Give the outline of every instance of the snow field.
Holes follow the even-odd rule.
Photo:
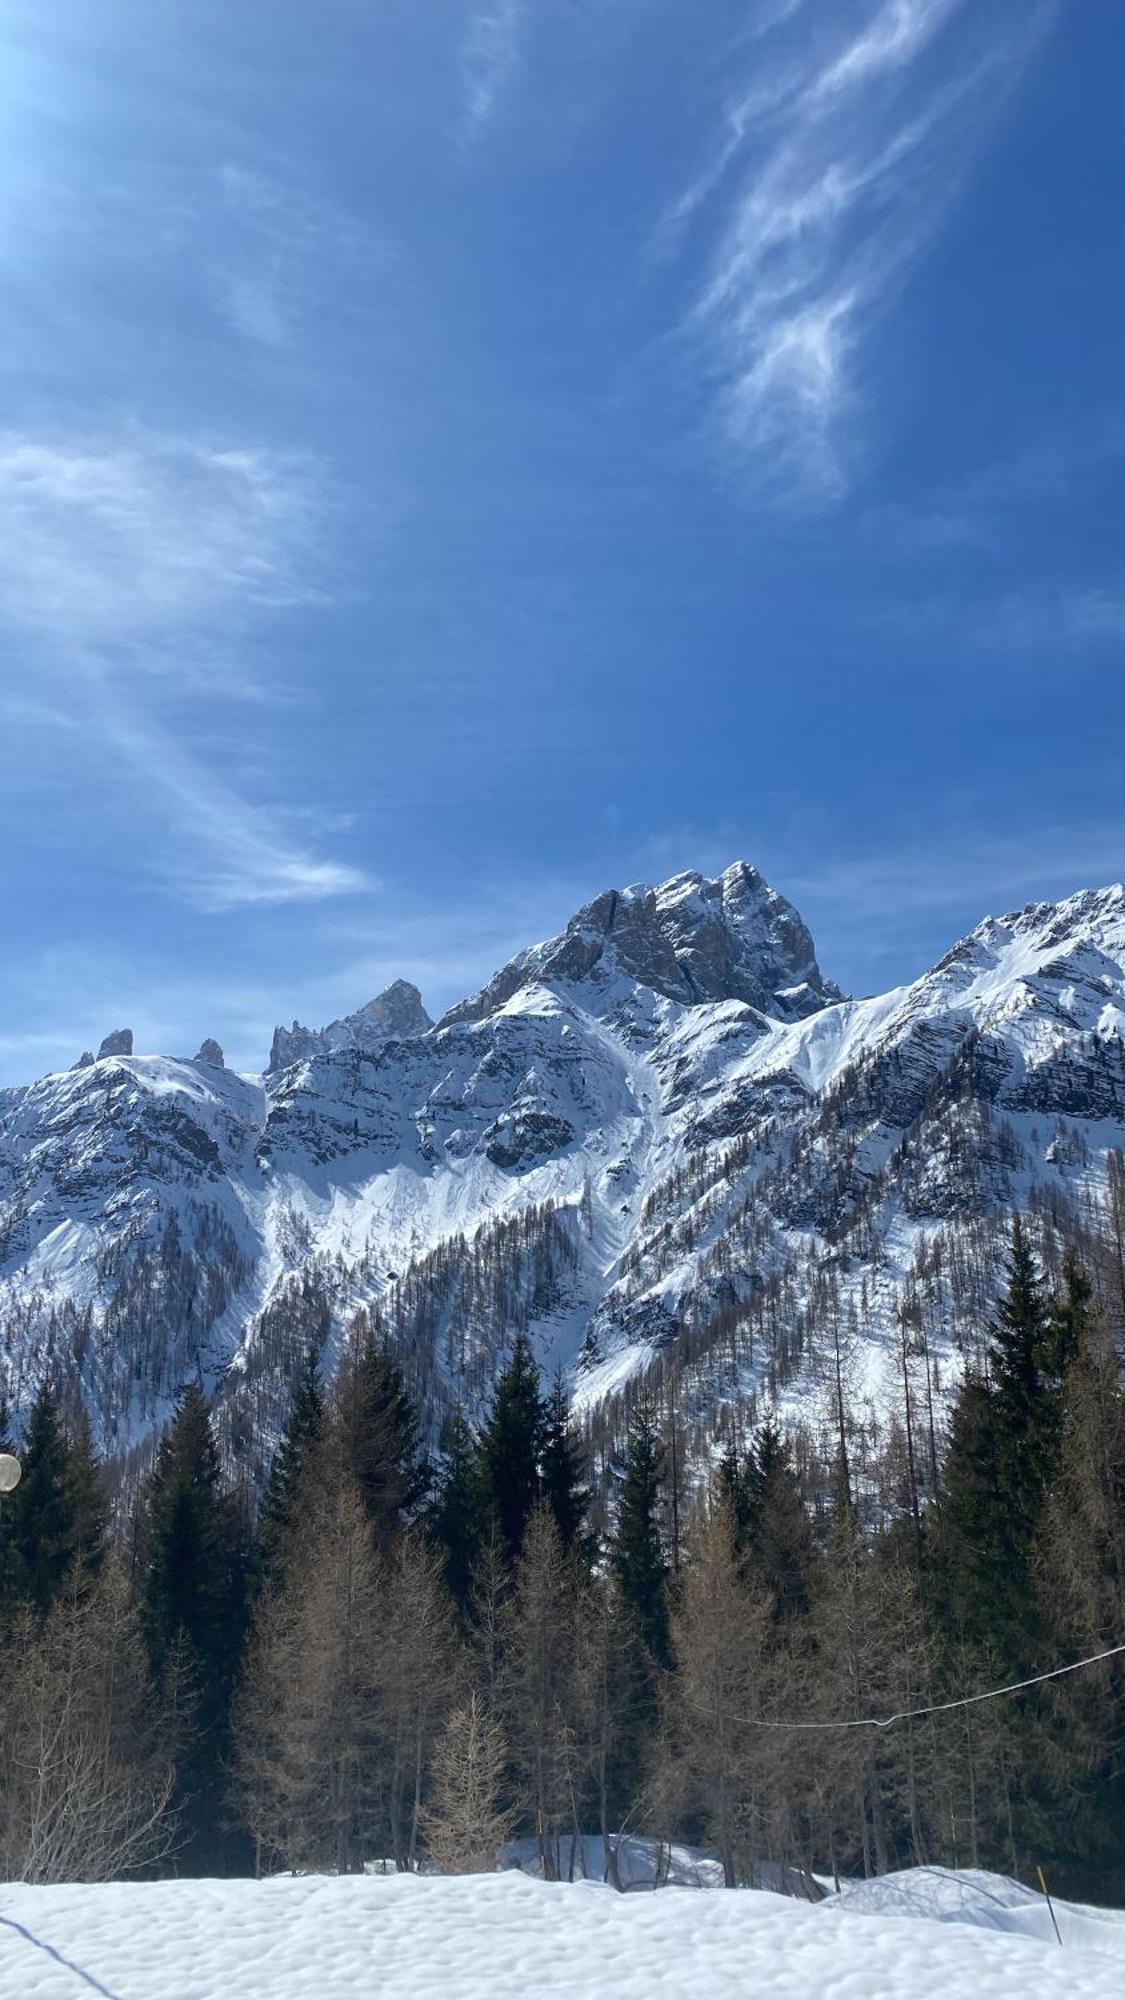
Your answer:
[[[996,1878],[910,1871],[815,1905],[762,1892],[619,1894],[598,1884],[546,1884],[513,1872],[468,1878],[280,1878],[260,1883],[216,1882],[0,1889],[0,1991],[7,2000],[238,2000],[292,2000],[293,1995],[325,1996],[325,2000],[682,2000],[693,1993],[705,2000],[1072,2000],[1118,2000],[1125,1987],[1125,1918],[1063,1905],[1059,1923],[1076,1934],[1060,1951],[1040,1900]]]

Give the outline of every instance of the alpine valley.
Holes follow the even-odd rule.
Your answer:
[[[314,1343],[328,1367],[357,1312],[375,1315],[400,1358],[431,1435],[454,1402],[477,1414],[518,1327],[529,1327],[546,1371],[565,1370],[602,1466],[641,1378],[673,1408],[689,1461],[770,1403],[810,1436],[847,1404],[873,1432],[911,1392],[937,1407],[984,1336],[1012,1210],[1027,1213],[1048,1266],[1063,1235],[1095,1246],[1106,1285],[1125,1287],[1121,1153],[1125,1140],[1125,888],[1118,885],[984,921],[917,982],[872,998],[848,999],[823,975],[801,916],[743,862],[712,881],[695,872],[598,896],[556,937],[528,949],[435,1025],[406,981],[326,1029],[277,1028],[264,1074],[233,1074],[212,1040],[192,1059],[137,1052],[123,1029],[70,1070],[0,1094],[0,1385],[19,1414],[45,1375],[80,1388],[102,1448],[122,1469],[139,1468],[186,1382],[213,1390],[223,1445],[258,1471],[276,1436],[295,1362]]]

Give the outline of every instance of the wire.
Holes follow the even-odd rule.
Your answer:
[[[867,1728],[885,1730],[900,1722],[927,1717],[1006,1696],[1063,1676],[1124,1653],[1124,1642],[1096,1654],[1020,1681],[971,1695],[919,1708],[895,1712],[887,1716],[825,1720],[781,1721],[737,1715],[729,1719],[747,1726],[778,1731],[822,1731]],[[690,1704],[710,1714],[700,1703]]]

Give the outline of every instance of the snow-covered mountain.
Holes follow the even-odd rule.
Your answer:
[[[151,1431],[187,1378],[215,1384],[239,1440],[273,1426],[294,1356],[312,1339],[331,1348],[358,1307],[378,1308],[432,1412],[455,1397],[479,1404],[514,1326],[531,1323],[545,1361],[569,1367],[584,1407],[604,1405],[641,1366],[680,1357],[684,1398],[703,1438],[729,1406],[761,1393],[798,1398],[818,1379],[828,1337],[873,1400],[906,1315],[937,1377],[985,1307],[999,1222],[1013,1207],[1088,1216],[1102,1196],[1109,1156],[1125,1142],[1125,890],[1120,885],[984,922],[916,983],[875,998],[848,1000],[822,975],[803,920],[751,867],[738,862],[713,882],[695,873],[599,896],[556,937],[526,951],[435,1025],[406,981],[327,1029],[278,1028],[263,1075],[233,1075],[213,1041],[192,1061],[135,1052],[125,1030],[73,1069],[0,1094],[0,1383],[21,1407],[48,1369],[80,1380],[103,1441],[119,1450]]]

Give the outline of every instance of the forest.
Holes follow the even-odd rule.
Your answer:
[[[57,1381],[41,1387],[22,1432],[22,1483],[0,1502],[0,1767],[0,1875],[32,1882],[357,1870],[374,1861],[457,1872],[493,1867],[510,1841],[533,1842],[546,1877],[567,1869],[570,1833],[602,1834],[612,1880],[615,1839],[626,1832],[693,1842],[717,1853],[729,1883],[874,1875],[912,1862],[989,1867],[1027,1879],[1042,1865],[1062,1892],[1098,1902],[1125,1899],[1125,1653],[1109,1654],[1125,1637],[1125,1409],[1113,1272],[1090,1266],[1084,1240],[1045,1258],[1033,1227],[1014,1221],[998,1301],[981,1309],[978,1339],[953,1397],[937,1406],[918,1389],[918,1324],[904,1311],[897,1417],[858,1448],[839,1336],[820,1444],[788,1434],[769,1407],[690,1464],[656,1376],[635,1390],[615,1440],[599,1439],[599,1476],[561,1379],[544,1383],[523,1327],[504,1331],[501,1368],[479,1418],[454,1408],[432,1450],[391,1329],[372,1309],[354,1315],[334,1379],[324,1380],[315,1342],[294,1366],[285,1425],[261,1490],[223,1438],[201,1388],[186,1388],[146,1475],[123,1486],[98,1462],[81,1409]],[[990,1701],[963,1700],[1101,1654],[1092,1665]],[[0,1410],[0,1448],[13,1449],[8,1413]]]

